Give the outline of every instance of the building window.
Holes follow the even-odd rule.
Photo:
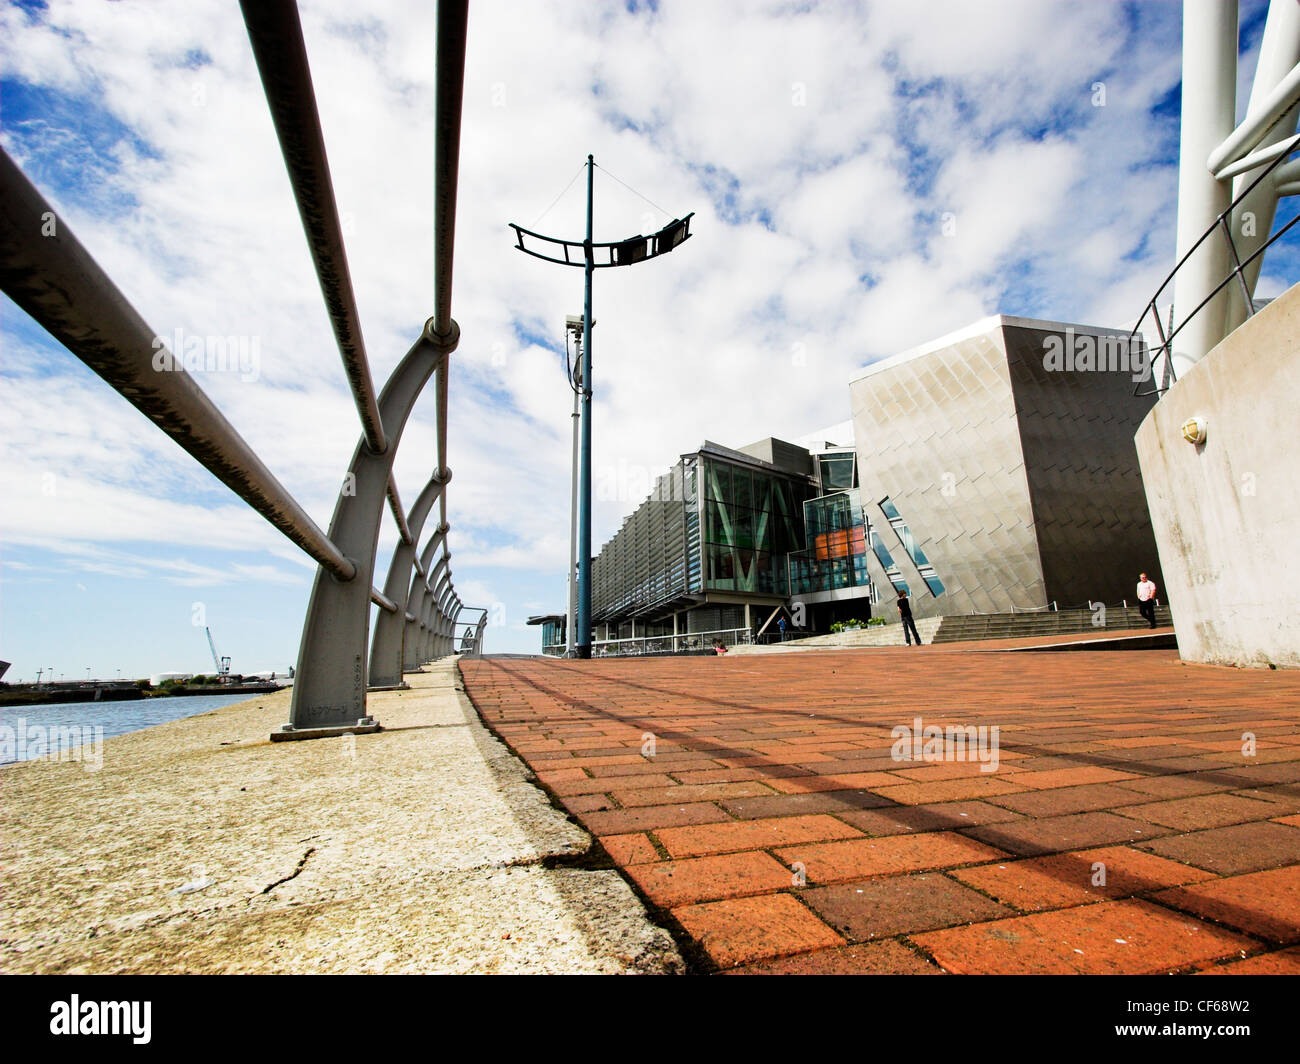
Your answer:
[[[854,452],[826,453],[818,456],[818,465],[822,494],[829,494],[833,492],[847,490],[857,487],[856,468],[856,456]]]
[[[945,589],[943,584],[896,508],[889,497],[885,497],[878,504],[932,595],[937,597],[943,594]]]
[[[910,590],[897,567],[890,553],[885,546],[874,526],[870,526],[869,535],[873,551],[885,572],[888,579],[896,591],[906,591],[910,594]]]

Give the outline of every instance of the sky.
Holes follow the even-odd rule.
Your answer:
[[[583,160],[594,153],[596,240],[648,233],[693,210],[692,238],[668,257],[595,275],[594,542],[605,543],[668,466],[706,439],[737,447],[767,436],[794,438],[848,419],[848,381],[865,365],[997,313],[1115,326],[1132,324],[1173,264],[1182,5],[1164,0],[829,2],[474,0],[469,21],[453,305],[463,338],[450,363],[450,563],[462,602],[489,609],[488,652],[537,652],[541,633],[526,617],[563,609],[568,551],[571,396],[564,374],[564,317],[582,311],[582,273],[520,255],[507,222],[580,240],[584,224]],[[160,337],[241,337],[244,366],[197,373],[198,382],[323,529],[360,432],[237,5],[231,0],[52,0],[0,7],[0,141]],[[7,680],[32,680],[39,667],[69,678],[212,670],[204,625],[238,673],[285,669],[294,662],[315,565],[3,296],[0,300],[0,658],[14,663]],[[434,4],[412,0],[302,0],[302,20],[372,373],[383,382],[432,312]],[[394,468],[408,506],[436,461],[432,386],[409,421]],[[1266,4],[1241,6],[1241,84],[1250,85]],[[1296,273],[1293,251],[1267,259],[1258,295],[1276,295]],[[380,584],[398,533],[386,515],[375,582]]]

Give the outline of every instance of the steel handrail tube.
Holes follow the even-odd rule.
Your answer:
[[[465,0],[439,0],[437,8],[437,63],[435,101],[435,131],[434,190],[435,194],[434,257],[434,333],[443,336],[451,329],[451,300],[460,137],[461,131],[468,6]]]
[[[245,502],[338,579],[348,581],[356,575],[356,567],[297,503],[184,368],[182,359],[169,350],[6,152],[0,149],[0,287],[16,304]]]
[[[240,0],[242,13],[323,296],[368,446],[376,453],[382,453],[389,447],[366,354],[343,238],[300,20],[295,0]]]
[[[387,492],[387,498],[391,512],[395,521],[401,541],[408,546],[413,545],[413,538],[397,487],[395,478],[390,475]]]

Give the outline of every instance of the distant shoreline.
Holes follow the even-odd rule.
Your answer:
[[[242,684],[210,685],[176,685],[168,687],[142,688],[131,686],[116,686],[86,687],[51,690],[46,688],[36,689],[34,685],[9,685],[0,689],[0,707],[29,706],[98,702],[133,702],[153,698],[179,697],[203,695],[250,694],[275,692],[286,686],[269,680]]]

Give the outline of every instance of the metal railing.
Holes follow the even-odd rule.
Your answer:
[[[1150,353],[1149,376],[1154,382],[1156,361],[1164,357],[1162,384],[1148,391],[1141,391],[1142,380],[1135,385],[1133,395],[1137,397],[1164,394],[1176,379],[1173,363],[1173,339],[1235,278],[1239,284],[1247,319],[1254,313],[1253,298],[1245,274],[1246,269],[1300,220],[1300,214],[1281,227],[1245,259],[1240,258],[1231,230],[1232,213],[1260,183],[1270,178],[1300,146],[1300,135],[1294,135],[1251,158],[1257,161],[1265,157],[1272,160],[1260,173],[1229,205],[1216,220],[1178,261],[1159,287],[1130,332],[1126,350],[1133,351],[1147,317],[1152,317],[1161,344]],[[1186,263],[1215,233],[1221,233],[1227,244],[1233,267],[1228,274],[1175,328],[1171,311],[1168,332],[1161,319],[1157,306],[1163,293]],[[1291,180],[1300,179],[1300,173],[1292,176],[1293,162],[1281,176]],[[1225,178],[1238,171],[1229,166],[1220,174]],[[1281,183],[1278,192],[1292,192],[1290,184]]]
[[[241,0],[241,9],[327,312],[363,429],[327,531],[323,532],[244,440],[131,304],[7,153],[0,149],[0,287],[40,325],[319,565],[302,632],[289,723],[271,738],[303,738],[379,727],[366,713],[366,689],[399,685],[403,670],[457,652],[480,655],[487,611],[474,623],[458,621],[464,608],[450,580],[446,489],[452,475],[447,463],[448,362],[459,341],[459,327],[451,316],[452,270],[467,18],[466,0],[441,0],[437,12],[433,314],[378,394],[371,379],[297,6],[292,0]],[[436,371],[437,467],[409,512],[403,510],[392,470],[395,454],[414,403]],[[379,529],[386,504],[396,521],[399,537],[382,591],[373,585]],[[417,559],[415,549],[435,500],[440,521]],[[371,603],[380,607],[370,643]]]
[[[752,642],[752,631],[747,628],[738,628],[686,633],[642,636],[621,639],[593,640],[592,657],[633,656],[679,653],[694,650],[710,650],[717,641],[728,647]]]

